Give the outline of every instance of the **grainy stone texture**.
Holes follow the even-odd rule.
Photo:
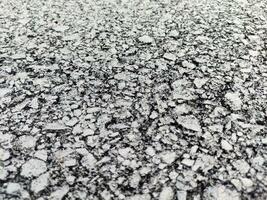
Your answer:
[[[267,51],[267,1],[261,0],[129,0],[0,0],[0,196],[0,200],[38,199],[143,200],[267,200]]]

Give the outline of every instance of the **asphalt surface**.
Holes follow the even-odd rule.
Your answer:
[[[267,2],[263,0],[197,0],[193,1],[179,0],[160,0],[154,1],[142,0],[67,0],[0,0],[0,200],[17,199],[59,200],[64,199],[113,200],[267,200],[267,31]]]

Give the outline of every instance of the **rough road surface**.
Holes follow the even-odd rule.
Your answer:
[[[5,200],[29,199],[48,200],[73,199],[108,200],[265,200],[267,196],[267,60],[266,54],[267,40],[267,1],[261,0],[117,0],[0,0],[0,199]]]

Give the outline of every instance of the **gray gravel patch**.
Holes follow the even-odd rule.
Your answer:
[[[267,200],[267,51],[267,2],[262,0],[197,0],[193,1],[177,0],[140,1],[132,0],[68,0],[35,0],[31,1],[15,0],[1,0],[0,5],[0,193],[0,200],[36,199],[41,200],[49,199],[128,200]]]

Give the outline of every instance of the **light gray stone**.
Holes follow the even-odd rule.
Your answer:
[[[38,176],[43,173],[47,170],[46,163],[43,161],[36,159],[30,159],[30,160],[25,162],[22,166],[21,173],[22,176],[27,177],[34,177]]]

